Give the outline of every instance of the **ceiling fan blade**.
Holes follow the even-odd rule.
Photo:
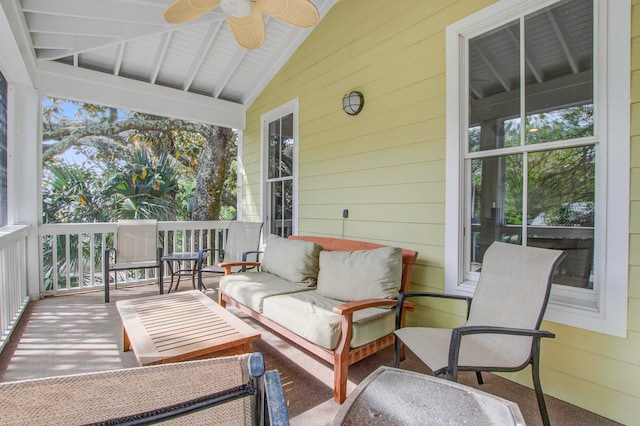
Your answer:
[[[239,18],[227,15],[227,19],[236,41],[243,47],[250,49],[254,49],[260,47],[266,39],[266,32],[261,9],[255,6],[255,3],[252,3],[252,11],[248,16]]]
[[[264,12],[273,17],[298,27],[307,28],[316,25],[319,19],[319,13],[315,5],[308,0],[257,0],[256,3]]]
[[[163,15],[166,22],[174,24],[183,23],[194,19],[219,6],[221,0],[177,0],[166,8]]]

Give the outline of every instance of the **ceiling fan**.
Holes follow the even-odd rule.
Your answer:
[[[194,19],[219,6],[225,14],[235,38],[240,45],[248,49],[254,49],[262,45],[266,37],[265,25],[262,14],[263,12],[273,17],[298,27],[307,28],[314,26],[319,21],[319,14],[314,4],[307,0],[177,0],[165,9],[163,18],[170,23],[183,23]]]

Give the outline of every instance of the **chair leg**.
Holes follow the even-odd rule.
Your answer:
[[[401,343],[400,339],[396,336],[395,337],[395,347],[394,366],[395,368],[399,368],[401,359]]]
[[[537,357],[534,356],[532,363],[532,377],[537,400],[542,420],[544,426],[550,426],[550,422],[542,389],[539,374],[539,367]]]
[[[475,371],[478,384],[481,385],[483,384],[483,379],[480,371]]]
[[[108,251],[105,251],[103,257],[103,275],[104,295],[104,299],[105,303],[109,303],[109,258]]]

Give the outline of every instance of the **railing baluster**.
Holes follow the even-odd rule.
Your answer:
[[[77,282],[77,287],[82,288],[82,283],[84,272],[83,262],[82,239],[82,233],[77,234],[77,238],[77,278],[78,284]]]
[[[56,232],[55,234],[53,234],[51,239],[52,249],[52,290],[57,292],[58,288],[58,252],[57,248],[58,246],[59,236]]]
[[[70,258],[71,260],[70,247],[70,234],[66,233],[68,234],[65,234],[65,259],[69,260]],[[66,289],[70,289],[71,287],[70,270],[70,263],[72,262],[67,261],[66,263],[65,261],[66,285]]]
[[[28,235],[29,226],[7,226],[0,231],[0,352],[5,347],[18,321],[29,301],[28,297],[26,265],[26,239]]]
[[[42,271],[41,293],[45,295],[65,293],[76,290],[103,286],[102,277],[102,254],[111,235],[116,238],[116,223],[78,224],[46,224],[39,227],[43,253],[47,250],[51,253],[52,270],[50,275]],[[221,238],[225,237],[229,222],[223,221],[179,222],[163,221],[158,223],[158,235],[164,248],[164,254],[181,251],[195,251],[201,248],[220,247]],[[155,281],[155,271],[144,270],[144,273],[136,271],[135,275],[125,274],[124,278],[119,275],[118,284],[123,285]],[[75,268],[71,268],[71,255],[78,264],[77,272],[78,286],[72,285],[72,277],[75,278]],[[218,261],[218,253],[214,252],[207,260],[210,265]],[[51,279],[52,288],[44,289],[44,281]],[[71,248],[77,246],[78,255],[72,254]],[[99,234],[100,241],[94,241]],[[71,242],[77,236],[78,242]],[[165,268],[165,277],[169,269]],[[83,280],[89,273],[89,279]],[[64,276],[65,284],[60,280]],[[64,247],[64,251],[57,248]],[[64,237],[64,246],[61,242]],[[88,253],[83,249],[88,248]]]
[[[95,286],[95,254],[94,256],[95,248],[95,244],[94,240],[95,236],[95,233],[91,232],[89,234],[89,282],[88,286]]]

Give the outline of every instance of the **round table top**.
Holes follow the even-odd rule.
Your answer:
[[[517,404],[476,389],[457,383],[427,375],[383,366],[369,375],[348,398],[334,419],[334,425],[463,425],[526,425]]]
[[[181,261],[194,260],[198,260],[199,252],[175,252],[162,256],[161,260],[166,261]],[[207,257],[209,253],[204,251],[203,258]]]

